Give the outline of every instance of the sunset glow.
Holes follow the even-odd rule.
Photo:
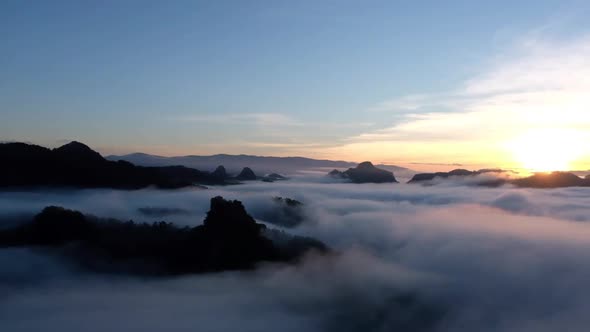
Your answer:
[[[582,150],[580,147],[581,138],[581,134],[574,131],[549,129],[543,130],[532,130],[520,135],[507,144],[516,162],[523,168],[530,171],[535,172],[563,171],[572,169],[574,161],[581,156]]]
[[[165,331],[280,332],[588,332],[590,320],[590,155],[590,0],[454,1],[363,1],[301,0],[140,1],[0,0],[0,325],[0,332],[160,332]]]

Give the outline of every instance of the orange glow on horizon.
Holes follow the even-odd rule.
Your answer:
[[[541,129],[537,130],[531,130],[520,135],[507,143],[507,148],[512,154],[515,161],[523,168],[529,171],[534,172],[566,171],[574,169],[574,164],[581,156],[583,151],[578,145],[583,141],[580,133],[572,130],[558,129]]]

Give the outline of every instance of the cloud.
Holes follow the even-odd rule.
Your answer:
[[[542,131],[566,132],[572,135],[568,139],[569,144],[573,145],[590,139],[590,97],[587,92],[590,88],[590,35],[562,41],[538,38],[523,40],[514,50],[496,58],[480,73],[465,82],[462,87],[451,91],[410,95],[384,102],[370,109],[375,114],[390,114],[398,116],[393,126],[367,132],[350,138],[348,144],[335,149],[341,153],[373,155],[380,151],[390,151],[391,157],[407,161],[430,161],[471,163],[497,165],[511,163],[513,158],[508,145],[522,134],[531,131]],[[580,158],[590,158],[590,148],[578,145]]]
[[[298,122],[291,117],[287,115],[279,113],[230,113],[228,114],[205,114],[182,116],[178,117],[177,119],[184,122],[197,122],[223,124],[234,123],[245,125],[254,125],[263,127],[270,126],[301,126],[302,124]]]
[[[304,118],[296,117],[282,113],[264,112],[266,113],[230,113],[208,114],[192,114],[171,116],[168,120],[194,130],[198,128],[208,133],[212,130],[216,132],[221,131],[228,132],[224,137],[218,137],[215,141],[211,141],[211,134],[200,138],[201,146],[193,146],[193,149],[211,151],[211,153],[218,153],[222,151],[226,153],[241,154],[245,153],[252,154],[283,156],[303,155],[310,157],[326,158],[324,150],[342,144],[343,132],[360,132],[376,126],[375,122],[363,121],[352,121],[345,119],[327,122],[319,120],[316,116]],[[177,151],[179,147],[168,147],[173,151]],[[149,146],[148,151],[152,151],[155,149]],[[171,155],[168,150],[164,155]],[[160,150],[167,147],[162,146]]]
[[[372,330],[391,327],[396,328],[412,323],[420,326],[424,311],[416,303],[405,304],[409,300],[396,301],[395,297],[405,295],[425,278],[402,267],[383,263],[360,252],[350,252],[334,260],[328,261],[318,257],[309,257],[303,264],[296,266],[266,266],[253,273],[229,273],[195,276],[165,280],[133,280],[106,276],[100,277],[61,270],[61,277],[22,289],[9,289],[0,301],[2,324],[8,330],[34,331],[42,327],[64,331],[100,331],[106,328],[113,331],[141,330],[146,331],[174,331],[197,328],[208,331],[326,331],[354,331],[364,327]],[[36,256],[30,252],[20,256],[25,262],[32,262]],[[374,312],[389,313],[383,320],[374,320]],[[374,286],[368,289],[365,282],[369,282]],[[23,271],[23,275],[29,275],[31,271]],[[404,315],[395,315],[403,309]]]
[[[179,224],[196,225],[202,221],[211,197],[217,195],[242,200],[250,213],[256,217],[268,211],[273,196],[291,197],[304,202],[305,223],[289,231],[318,238],[338,250],[336,255],[326,257],[310,256],[298,265],[265,265],[253,272],[236,272],[154,280],[89,274],[75,269],[53,255],[38,249],[0,249],[0,292],[0,323],[7,330],[35,331],[41,328],[64,331],[109,329],[115,331],[141,329],[146,331],[200,329],[211,331],[291,331],[376,331],[401,330],[432,331],[528,331],[583,330],[588,323],[590,264],[586,258],[590,245],[590,197],[587,187],[545,190],[448,186],[425,187],[405,184],[384,185],[325,182],[310,173],[284,182],[268,183],[256,182],[238,186],[215,187],[209,190],[157,190],[121,191],[97,190],[0,193],[0,219],[34,213],[47,204],[57,204],[95,214],[147,222],[156,221],[139,214],[136,208],[144,206],[176,208],[189,211],[190,216],[174,215],[166,219]]]

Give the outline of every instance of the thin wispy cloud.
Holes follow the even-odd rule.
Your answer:
[[[174,119],[178,121],[191,122],[212,123],[219,124],[223,123],[228,124],[241,124],[261,126],[299,126],[303,125],[302,123],[297,121],[291,117],[287,115],[279,113],[231,113],[229,114],[200,114],[174,117]]]
[[[544,130],[570,133],[572,140],[590,140],[590,94],[590,79],[590,35],[572,40],[564,41],[537,39],[523,41],[510,57],[505,55],[495,60],[493,64],[455,90],[426,94],[413,94],[382,103],[369,110],[385,114],[402,114],[397,122],[390,127],[364,133],[350,138],[347,147],[353,150],[365,149],[369,146],[397,147],[397,152],[409,149],[420,143],[444,144],[457,150],[461,145],[477,143],[480,157],[486,153],[493,158],[506,153],[505,145],[527,131]],[[590,155],[590,147],[579,146],[581,156]],[[473,151],[466,150],[462,154],[467,160]],[[441,110],[435,113],[432,109]],[[576,145],[580,142],[570,142]]]

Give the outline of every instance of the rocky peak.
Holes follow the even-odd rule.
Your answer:
[[[397,182],[397,181],[393,173],[389,171],[377,168],[370,162],[363,162],[355,168],[351,168],[344,172],[343,173],[345,177],[351,180],[356,183],[380,183]]]
[[[342,172],[336,169],[333,170],[328,173],[330,176],[337,177],[342,176]]]
[[[246,167],[244,168],[243,168],[239,175],[237,177],[238,180],[256,180],[257,178],[256,174],[250,168]]]
[[[227,178],[227,174],[226,170],[224,166],[220,165],[215,170],[211,175],[216,178],[220,179],[224,179]]]
[[[376,168],[370,161],[366,161],[359,164],[358,164],[356,168],[359,169],[369,170],[376,169]]]
[[[261,225],[257,224],[253,217],[249,215],[241,202],[236,200],[225,200],[222,196],[218,196],[211,199],[210,208],[204,221],[204,225],[208,228],[225,229],[234,231],[238,229],[242,230],[247,229],[259,231]]]

